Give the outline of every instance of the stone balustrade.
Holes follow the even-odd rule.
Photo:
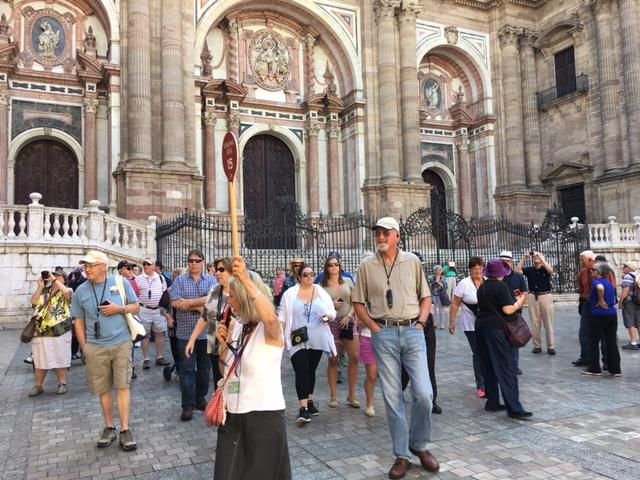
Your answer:
[[[31,310],[29,299],[36,287],[37,278],[42,270],[50,270],[60,265],[68,272],[77,267],[79,259],[89,250],[100,250],[108,255],[111,267],[115,267],[118,261],[125,259],[138,263],[146,256],[156,257],[156,216],[149,217],[148,225],[122,219],[99,210],[100,204],[97,200],[91,201],[87,209],[69,209],[48,207],[40,203],[42,195],[34,192],[30,196],[32,203],[28,205],[0,205],[0,277],[4,280],[0,285],[0,323],[24,322],[29,318]]]
[[[616,223],[616,216],[608,217],[609,223],[603,224],[588,224],[591,249],[597,251],[604,249],[619,248],[630,248],[637,251],[640,247],[640,216],[633,217],[635,223],[631,224],[622,224]],[[573,216],[572,221],[577,224],[577,218]]]

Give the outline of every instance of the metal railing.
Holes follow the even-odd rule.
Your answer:
[[[585,94],[589,91],[589,80],[587,74],[579,74],[576,78],[562,84],[557,85],[537,93],[537,105],[540,110],[544,110],[554,104],[558,101],[566,97]]]

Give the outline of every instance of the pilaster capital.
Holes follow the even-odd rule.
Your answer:
[[[204,112],[202,115],[202,120],[205,126],[215,126],[217,121],[217,119],[216,115],[212,112]]]
[[[396,10],[401,4],[401,0],[377,0],[375,7],[376,17],[378,21],[386,19],[391,19],[395,16]]]
[[[464,137],[457,142],[456,141],[456,146],[460,152],[464,152],[468,151],[470,145],[470,141],[465,137]]]
[[[314,123],[315,124],[310,124],[306,129],[306,133],[309,137],[318,135],[320,129],[319,125]]]
[[[226,29],[228,33],[233,35],[237,33],[239,29],[239,23],[237,19],[232,19],[227,21],[226,25]]]
[[[306,49],[311,50],[313,49],[315,45],[317,40],[317,36],[309,32],[306,32],[303,38],[303,42]]]
[[[533,49],[538,36],[537,32],[531,31],[523,28],[522,35],[519,39],[520,49]]]
[[[401,25],[404,24],[412,25],[415,24],[417,17],[422,10],[422,7],[418,5],[405,5],[403,2],[402,8],[398,10],[398,20]]]
[[[337,126],[328,126],[326,130],[327,133],[330,138],[338,138],[340,134],[340,128]]]
[[[9,93],[5,92],[0,92],[0,105],[8,105],[10,101],[10,98]]]
[[[99,103],[97,99],[87,98],[86,97],[83,101],[84,112],[87,113],[96,113]]]
[[[230,114],[228,117],[228,121],[227,122],[229,131],[230,130],[239,128],[240,124],[240,116],[237,114]]]
[[[611,14],[612,0],[587,0],[587,2],[596,17],[601,16],[606,16]]]
[[[518,41],[519,37],[523,34],[523,28],[510,25],[506,25],[498,32],[498,36],[501,48],[512,46],[518,48]]]

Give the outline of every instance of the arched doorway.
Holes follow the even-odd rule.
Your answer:
[[[433,233],[440,248],[448,248],[448,228],[447,215],[446,188],[443,179],[433,170],[427,169],[422,172],[423,180],[432,187],[431,194],[431,212]]]
[[[272,135],[263,134],[252,137],[245,146],[243,154],[243,193],[246,237],[245,242],[256,248],[295,248],[295,212],[296,202],[294,161],[291,150],[283,141]]]
[[[43,195],[42,204],[51,207],[77,209],[79,204],[78,185],[78,163],[75,154],[67,147],[61,143],[47,139],[32,141],[21,149],[16,158],[14,183],[15,187],[14,200],[16,204],[27,204],[31,203],[29,196],[31,192],[39,192]]]

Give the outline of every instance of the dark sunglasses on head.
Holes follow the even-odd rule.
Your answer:
[[[202,259],[198,259],[190,258],[192,259],[188,259],[188,263],[193,264],[198,264],[202,262],[204,260]]]
[[[221,273],[227,272],[226,271],[226,269],[222,267],[219,267],[215,269],[216,272]]]

